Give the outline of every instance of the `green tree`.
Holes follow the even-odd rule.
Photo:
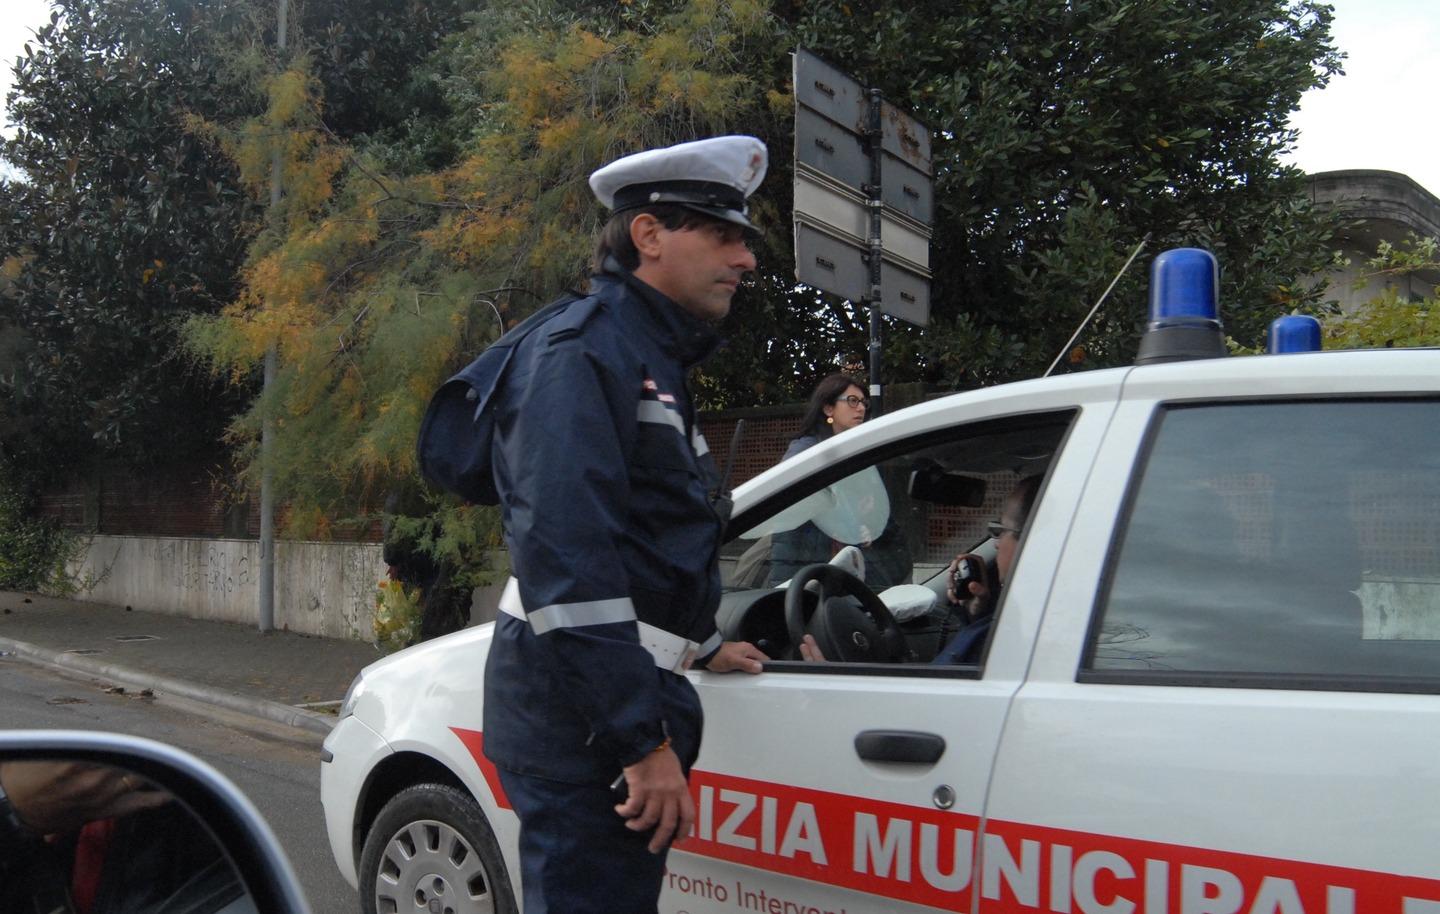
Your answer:
[[[103,454],[138,463],[161,456],[175,456],[212,444],[239,400],[176,355],[176,315],[217,309],[236,294],[235,275],[247,236],[247,204],[233,166],[185,129],[181,118],[188,109],[234,107],[234,89],[226,84],[206,36],[236,14],[226,3],[150,3],[137,0],[58,0],[50,23],[40,28],[16,68],[9,115],[19,128],[2,153],[25,177],[0,193],[0,236],[6,287],[0,295],[0,322],[18,331],[0,394],[9,452],[28,466],[60,473]]]
[[[15,467],[0,447],[0,589],[68,595],[77,589],[78,583],[70,574],[70,564],[83,553],[84,541],[60,526],[55,520],[38,516],[35,507],[35,484],[23,469]]]

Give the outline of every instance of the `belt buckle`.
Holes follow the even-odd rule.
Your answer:
[[[685,673],[691,668],[698,652],[698,645],[691,641],[687,641],[687,645],[676,665],[675,672],[680,673]]]

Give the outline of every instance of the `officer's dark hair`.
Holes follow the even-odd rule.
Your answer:
[[[865,385],[852,376],[841,372],[835,372],[822,379],[813,391],[804,414],[800,431],[800,436],[811,435],[822,440],[833,434],[833,429],[826,419],[823,409],[824,405],[834,404],[851,385],[865,391]]]
[[[691,228],[718,220],[674,203],[656,205],[624,210],[613,214],[602,229],[597,240],[592,262],[592,270],[603,273],[605,260],[613,256],[625,270],[633,271],[640,265],[640,258],[630,234],[631,223],[639,215],[650,214],[667,230],[674,231]]]

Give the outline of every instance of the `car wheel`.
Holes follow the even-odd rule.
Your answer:
[[[434,783],[411,786],[397,794],[380,811],[366,837],[360,860],[361,910],[367,914],[398,914],[402,912],[428,912],[432,914],[517,914],[517,907],[497,839],[473,798],[456,787]]]

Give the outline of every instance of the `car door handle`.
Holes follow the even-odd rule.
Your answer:
[[[855,736],[855,747],[858,755],[864,760],[919,764],[932,764],[940,759],[946,748],[945,740],[937,734],[912,731],[884,730],[866,730]]]

